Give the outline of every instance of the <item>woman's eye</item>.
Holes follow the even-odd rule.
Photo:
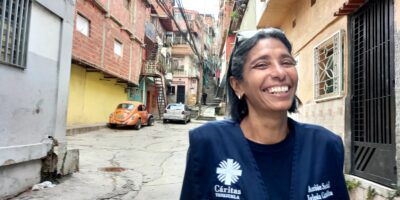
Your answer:
[[[289,61],[282,61],[282,65],[287,66],[292,66],[296,65],[295,61],[291,61],[287,60]]]
[[[254,68],[264,68],[268,67],[269,63],[266,63],[262,62],[264,63],[259,63],[255,65],[254,64]]]

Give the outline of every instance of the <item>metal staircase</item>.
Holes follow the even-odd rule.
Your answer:
[[[159,48],[158,44],[154,44],[148,59],[146,66],[144,75],[148,77],[153,77],[154,81],[154,83],[157,95],[157,102],[159,118],[161,119],[163,115],[166,105],[166,94],[164,72],[165,74],[165,68],[161,62],[159,62],[161,48]]]
[[[164,77],[162,76],[158,77],[154,77],[154,83],[156,87],[157,95],[157,102],[159,114],[159,118],[161,119],[163,115],[164,111],[166,107],[165,88],[164,88],[165,86]]]

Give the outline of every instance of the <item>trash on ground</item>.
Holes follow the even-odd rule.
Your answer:
[[[57,186],[49,181],[46,181],[35,185],[32,187],[32,191],[36,191],[41,190],[45,188],[51,188]]]

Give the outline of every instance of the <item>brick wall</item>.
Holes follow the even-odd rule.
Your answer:
[[[142,57],[143,53],[144,35],[144,23],[145,19],[150,13],[150,9],[146,7],[144,1],[131,1],[130,5],[127,9],[123,4],[123,0],[99,0],[97,4],[93,1],[81,0],[77,0],[75,14],[75,23],[78,13],[90,21],[90,26],[89,36],[85,36],[74,28],[73,45],[73,58],[88,63],[96,68],[106,72],[124,80],[128,80],[134,84],[138,84],[139,77],[143,61]],[[123,52],[121,57],[114,53],[114,45],[115,39],[123,44]]]

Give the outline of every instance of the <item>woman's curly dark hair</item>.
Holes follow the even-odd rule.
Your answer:
[[[272,38],[277,39],[283,43],[288,50],[291,55],[292,47],[289,41],[281,30],[274,28],[267,28],[257,32],[255,35],[247,39],[240,41],[237,40],[233,49],[229,64],[226,81],[228,96],[228,100],[230,107],[230,114],[233,120],[237,121],[241,121],[244,117],[248,115],[248,107],[245,99],[239,99],[236,95],[230,83],[230,78],[231,76],[238,80],[243,80],[243,67],[248,55],[249,51],[257,44],[259,40],[268,38]],[[301,102],[297,96],[295,96],[292,104],[288,111],[288,112],[292,113],[296,112],[299,105],[301,105]],[[236,37],[239,38],[240,36]]]

